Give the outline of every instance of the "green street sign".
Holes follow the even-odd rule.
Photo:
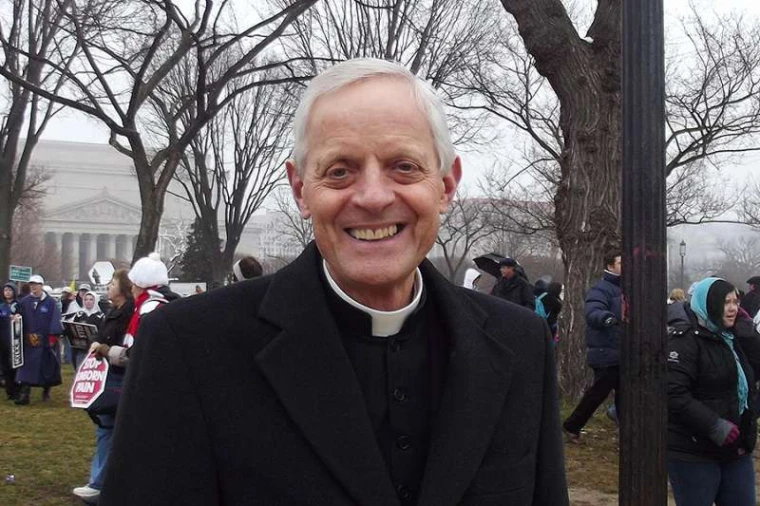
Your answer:
[[[32,267],[22,266],[10,265],[9,274],[9,278],[11,281],[28,282],[32,274]]]

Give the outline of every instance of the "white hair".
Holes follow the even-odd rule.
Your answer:
[[[448,173],[456,156],[455,150],[450,135],[443,105],[432,86],[416,76],[399,63],[373,58],[356,58],[339,63],[327,69],[311,80],[303,95],[293,120],[293,131],[294,139],[293,158],[299,175],[303,175],[305,166],[307,139],[307,127],[311,110],[315,102],[321,97],[337,91],[359,81],[377,77],[387,77],[398,78],[410,84],[416,102],[429,123],[442,174]]]

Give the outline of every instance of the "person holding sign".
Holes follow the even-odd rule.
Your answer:
[[[44,281],[41,275],[32,275],[29,280],[30,294],[21,300],[19,314],[22,318],[24,335],[24,365],[17,370],[16,382],[20,384],[18,397],[14,402],[18,405],[27,405],[30,401],[30,391],[32,386],[38,386],[43,388],[42,401],[48,401],[51,387],[61,384],[61,364],[60,349],[58,345],[58,337],[62,332],[61,314],[55,299],[51,297],[43,290]]]
[[[82,299],[83,303],[83,307],[78,311],[64,316],[64,321],[78,323],[82,323],[95,326],[96,328],[100,326],[104,317],[97,302],[99,298],[97,294],[92,291],[88,291]],[[88,350],[79,348],[72,346],[71,351],[71,361],[75,372],[77,370],[83,358],[87,356]]]
[[[4,381],[7,400],[14,400],[17,394],[18,386],[15,381],[16,370],[12,365],[12,336],[11,323],[13,315],[18,314],[19,306],[16,296],[16,284],[8,282],[3,286],[2,297],[0,301],[0,367]]]
[[[294,118],[294,158],[286,164],[287,176],[302,217],[312,220],[315,239],[296,260],[274,274],[231,285],[169,304],[142,319],[130,361],[99,506],[206,505],[287,506],[430,506],[459,505],[568,506],[553,354],[547,325],[534,311],[452,284],[425,258],[435,243],[441,220],[455,194],[462,170],[449,135],[444,108],[434,89],[400,64],[377,59],[355,59],[332,66],[310,81]]]
[[[125,269],[117,269],[107,287],[107,294],[111,304],[111,308],[100,323],[98,335],[90,350],[95,352],[97,357],[108,360],[110,365],[109,374],[111,381],[121,383],[125,371],[124,362],[109,359],[109,350],[113,347],[123,347],[128,324],[134,313],[134,300],[132,296],[132,284]],[[96,427],[96,447],[91,462],[89,479],[87,484],[73,489],[72,493],[83,500],[92,501],[99,497],[104,475],[104,471],[110,450],[115,422],[115,412],[98,414],[99,423]],[[88,303],[86,295],[83,301],[86,307]]]

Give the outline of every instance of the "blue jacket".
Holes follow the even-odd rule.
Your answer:
[[[2,288],[9,287],[13,290],[14,298],[12,302],[8,303],[0,298],[0,350],[10,349],[10,317],[19,311],[18,301],[16,299],[16,288],[14,284],[10,283],[6,283]],[[1,297],[2,292],[0,292]]]
[[[620,342],[623,330],[620,323],[621,317],[621,304],[622,294],[620,286],[620,277],[606,271],[603,278],[587,292],[584,311],[586,324],[587,364],[592,367],[602,367],[619,365],[619,356]]]

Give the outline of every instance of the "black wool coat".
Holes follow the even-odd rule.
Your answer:
[[[297,260],[272,276],[247,281],[178,301],[144,317],[137,335],[118,414],[100,505],[253,505],[398,506],[399,501],[377,445],[361,390],[326,301],[326,288],[318,277],[322,261],[313,242]],[[563,460],[554,363],[545,321],[530,311],[477,292],[452,286],[426,261],[420,266],[429,297],[439,308],[451,342],[451,354],[441,406],[433,419],[433,435],[418,504],[422,506],[487,505],[563,506],[568,504]]]

